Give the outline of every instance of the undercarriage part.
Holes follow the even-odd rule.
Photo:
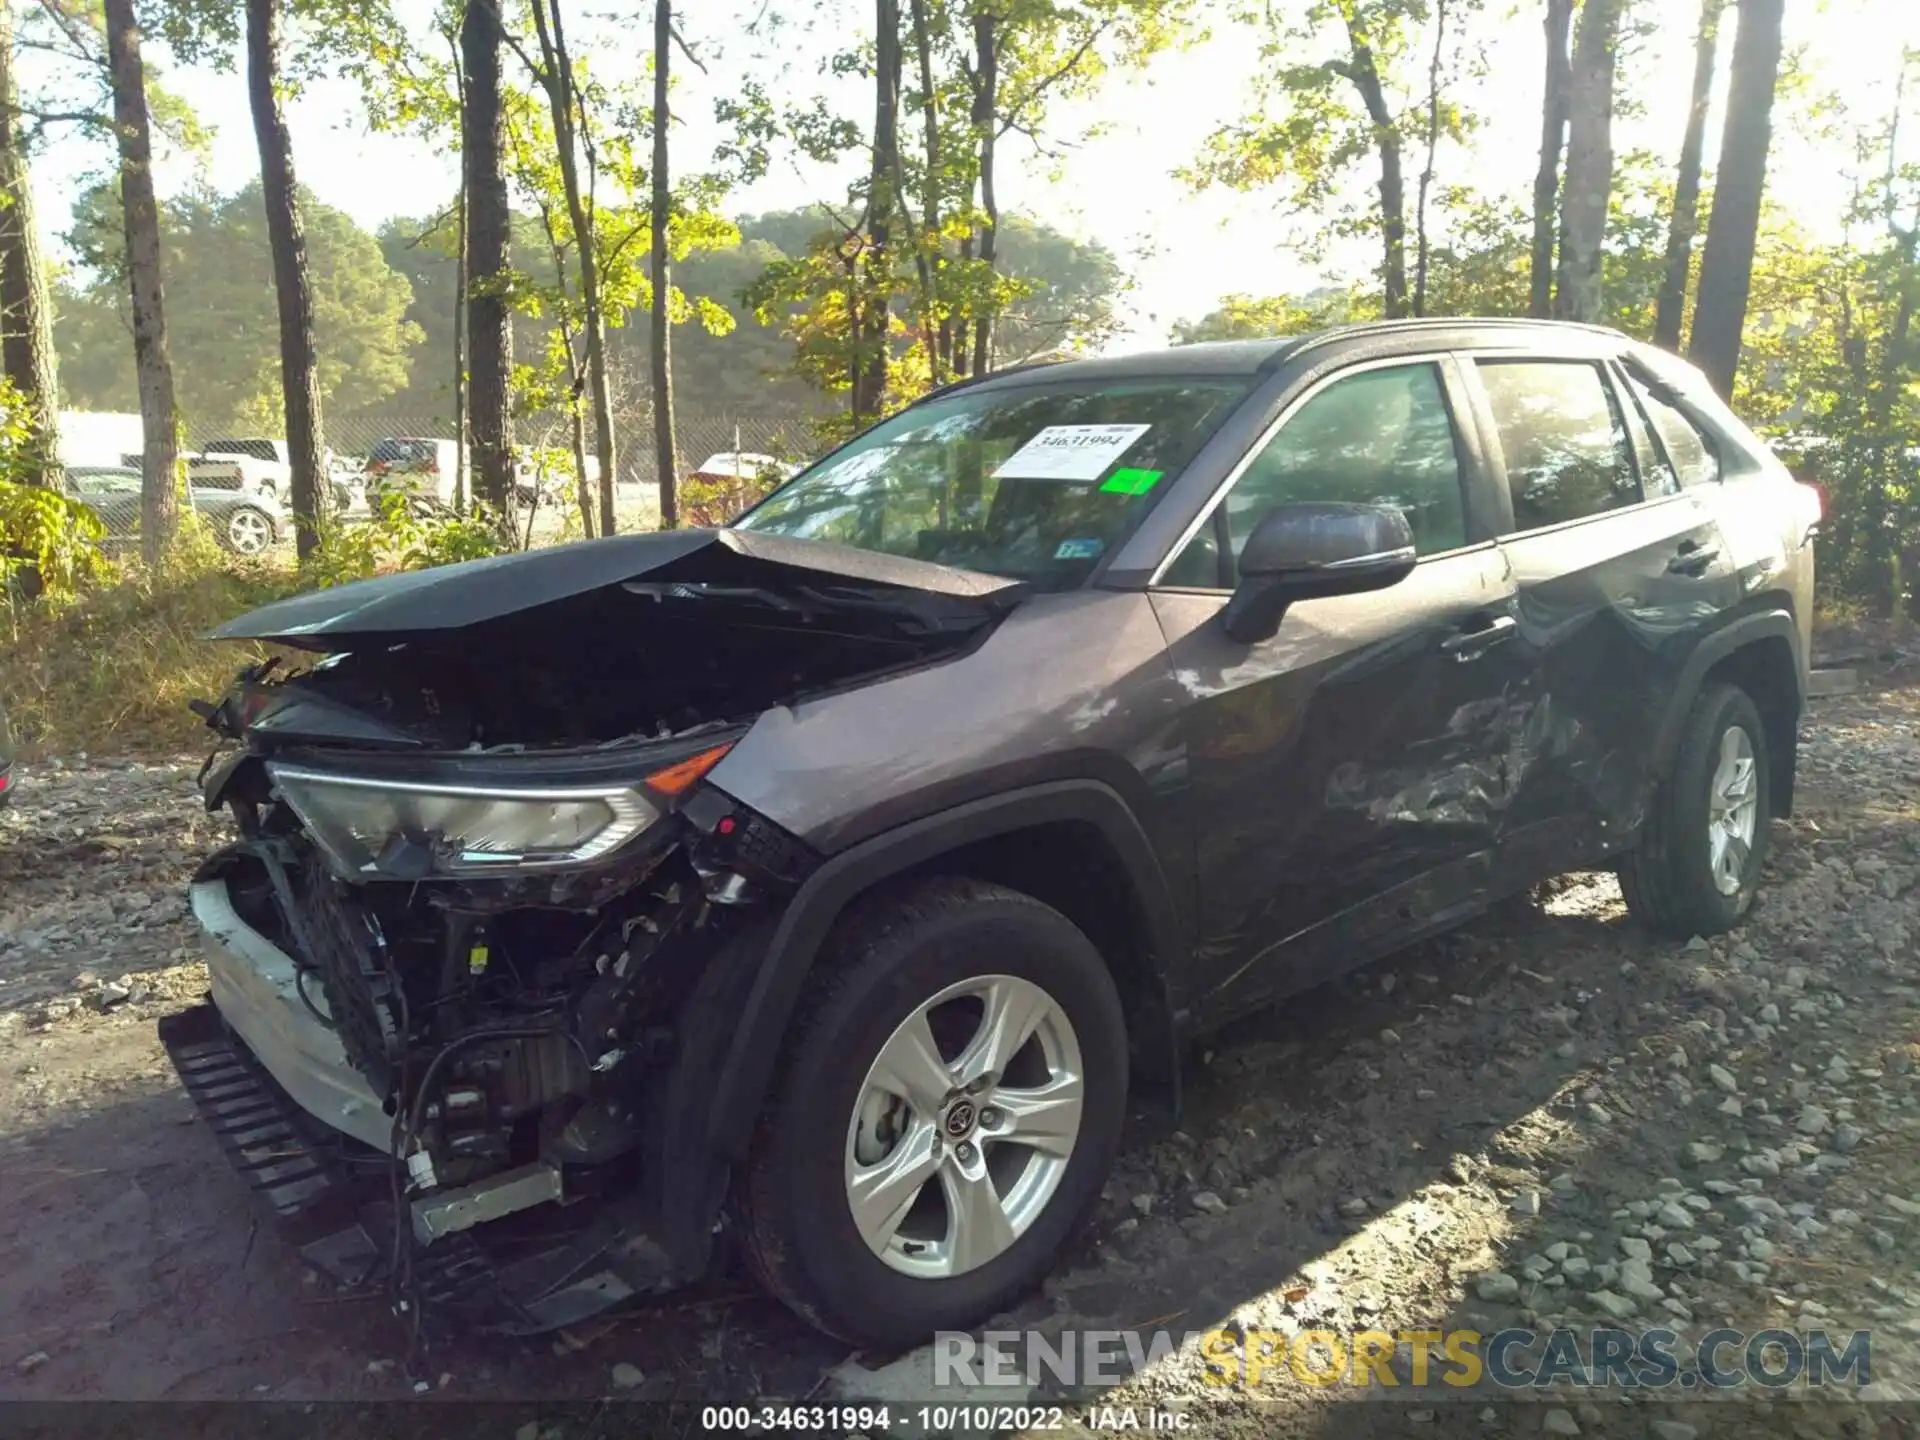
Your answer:
[[[263,1070],[208,1003],[161,1020],[162,1041],[204,1120],[302,1259],[334,1284],[355,1291],[380,1282],[395,1238],[386,1167],[376,1154],[338,1138],[316,1139],[316,1126]],[[537,1334],[577,1322],[633,1294],[660,1292],[688,1282],[706,1265],[707,1246],[676,1256],[637,1227],[630,1206],[612,1205],[586,1225],[558,1206],[536,1204],[509,1214],[481,1230],[444,1232],[431,1244],[412,1248],[409,1288],[430,1331],[450,1327],[511,1335]],[[252,1148],[263,1142],[274,1146],[270,1158]]]
[[[414,1200],[411,1207],[413,1236],[420,1245],[431,1245],[435,1240],[543,1203],[559,1201],[563,1195],[562,1175],[557,1166],[534,1164],[498,1174],[476,1184]]]

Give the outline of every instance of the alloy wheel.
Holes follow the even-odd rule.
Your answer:
[[[1723,896],[1737,893],[1744,881],[1756,830],[1758,814],[1754,745],[1746,730],[1737,724],[1728,726],[1721,736],[1718,761],[1710,782],[1708,813],[1710,864],[1715,885]]]
[[[262,553],[272,542],[272,528],[264,516],[252,509],[238,509],[231,514],[227,523],[227,535],[233,549],[240,554],[251,555]]]
[[[1041,986],[1017,977],[988,974],[941,989],[897,1026],[869,1068],[848,1128],[845,1155],[846,1197],[858,1230],[871,1250],[892,1269],[919,1278],[946,1278],[979,1268],[1005,1252],[1044,1212],[1059,1188],[1080,1131],[1085,1085],[1080,1046],[1065,1012]]]

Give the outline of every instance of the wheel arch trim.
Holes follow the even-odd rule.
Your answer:
[[[1770,608],[1743,614],[1703,639],[1689,656],[1674,687],[1654,736],[1654,775],[1663,775],[1676,754],[1687,717],[1704,687],[1710,671],[1734,655],[1758,643],[1771,640],[1784,641],[1792,657],[1793,725],[1806,708],[1807,660],[1802,647],[1800,631],[1792,613],[1784,608]],[[1780,754],[1770,756],[1774,774],[1776,815],[1791,815],[1796,764],[1794,747],[1789,746]]]
[[[759,966],[719,1076],[710,1120],[709,1141],[717,1152],[735,1160],[743,1154],[773,1076],[786,1027],[828,932],[847,906],[875,885],[970,844],[1051,823],[1077,821],[1093,825],[1128,875],[1145,922],[1149,965],[1163,983],[1182,946],[1178,914],[1156,853],[1141,824],[1117,792],[1097,780],[1069,779],[1039,784],[969,802],[908,822],[854,845],[826,860],[789,900]]]

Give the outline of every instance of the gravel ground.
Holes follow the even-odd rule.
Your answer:
[[[1803,731],[1802,814],[1776,826],[1772,873],[1755,916],[1734,936],[1676,946],[1628,925],[1612,878],[1583,875],[1218,1036],[1191,1067],[1182,1127],[1143,1109],[1091,1234],[1005,1326],[1330,1331],[1667,1324],[1688,1340],[1716,1327],[1873,1330],[1873,1400],[1920,1399],[1920,985],[1914,970],[1914,886],[1920,879],[1920,687],[1819,700]],[[182,886],[220,826],[197,806],[192,763],[102,766],[80,759],[29,766],[0,825],[0,1319],[0,1398],[386,1398],[412,1394],[398,1331],[379,1306],[321,1295],[255,1212],[170,1073],[152,1024],[204,988]],[[850,1356],[732,1278],[540,1344],[465,1342],[432,1353],[420,1384],[440,1395],[513,1399],[882,1395],[914,1389],[928,1356]],[[1311,1387],[1283,1377],[1253,1399],[1208,1383],[1191,1347],[1126,1382],[1113,1402],[1182,1407],[1208,1433],[1686,1435],[1882,1433],[1910,1408],[1823,1399],[1721,1405],[1610,1391],[1518,1402],[1500,1393]]]

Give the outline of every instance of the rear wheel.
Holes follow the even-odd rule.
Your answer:
[[[243,555],[257,555],[268,549],[274,541],[274,528],[271,519],[264,511],[248,506],[241,506],[231,511],[221,531],[223,541],[230,550]]]
[[[971,1327],[1038,1282],[1099,1194],[1117,1148],[1126,1088],[1126,1039],[1120,1003],[1107,967],[1086,937],[1061,914],[1018,892],[969,880],[933,880],[866,907],[842,927],[789,1033],[785,1058],[734,1202],[748,1260],[770,1290],[817,1327],[855,1343],[900,1347],[938,1330]]]
[[[1621,864],[1622,888],[1633,915],[1653,928],[1677,938],[1721,933],[1735,925],[1752,905],[1769,842],[1770,776],[1765,726],[1749,695],[1731,684],[1713,684],[1703,691],[1688,716],[1669,771],[1660,782],[1638,846]]]

